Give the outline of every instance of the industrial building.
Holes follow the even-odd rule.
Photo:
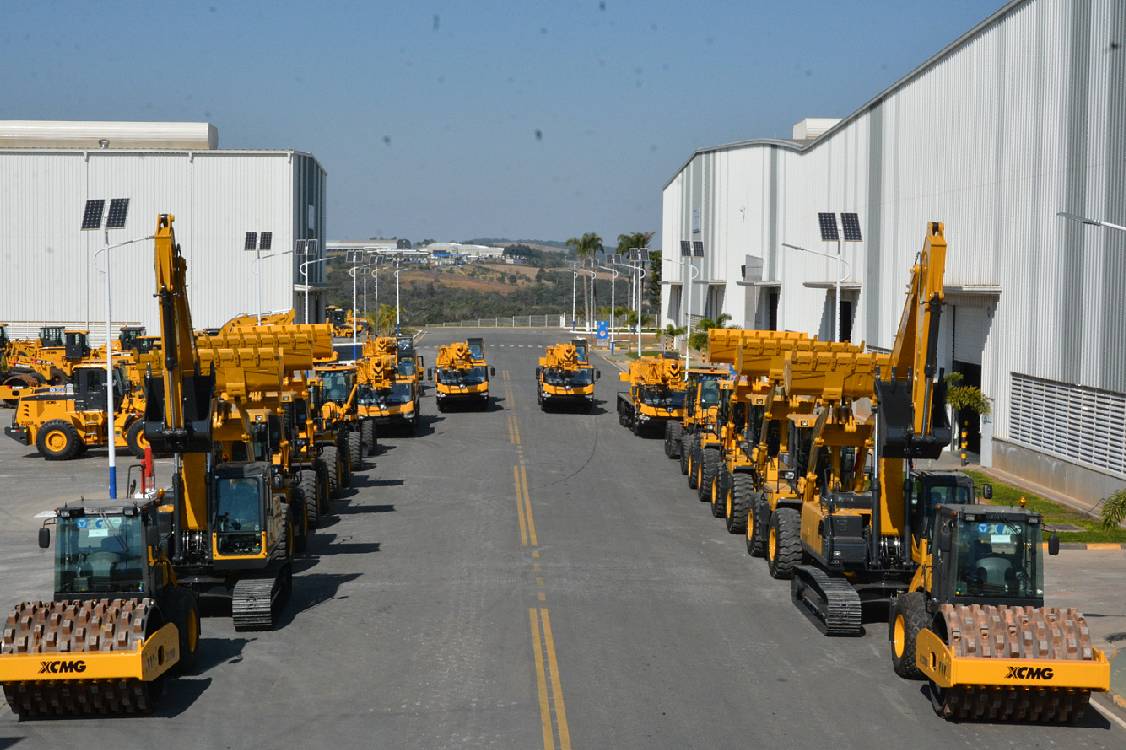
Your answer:
[[[159,326],[153,297],[152,244],[144,240],[99,253],[103,247],[152,235],[159,213],[174,213],[176,234],[188,261],[190,302],[196,327],[215,327],[238,313],[254,312],[260,295],[262,310],[296,309],[302,317],[306,283],[310,284],[310,319],[320,319],[324,304],[320,293],[323,263],[307,265],[308,279],[300,273],[300,262],[319,259],[324,247],[326,172],[312,155],[293,150],[219,150],[217,128],[205,123],[87,122],[0,121],[0,265],[0,321],[8,322],[10,336],[32,336],[44,322],[89,327],[99,343],[105,317],[104,256],[111,257],[112,313],[115,322],[140,322],[153,331]],[[129,198],[126,226],[105,231],[81,230],[86,200]],[[264,232],[271,236],[270,251],[246,252],[247,234],[253,232],[257,248]]]
[[[1095,501],[1126,484],[1126,233],[1059,217],[1058,211],[1126,225],[1126,4],[1116,1],[1014,0],[841,120],[799,122],[791,139],[755,139],[697,150],[673,175],[662,194],[662,326],[730,314],[734,325],[807,331],[828,339],[834,330],[834,286],[843,277],[840,337],[886,350],[894,340],[908,274],[929,220],[943,221],[949,246],[939,365],[960,373],[993,401],[990,417],[961,416],[980,461],[1073,496]],[[863,241],[845,243],[840,263],[837,244],[820,240],[818,212],[857,212]]]

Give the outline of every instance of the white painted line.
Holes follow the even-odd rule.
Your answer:
[[[1124,720],[1115,713],[1098,702],[1092,697],[1089,702],[1105,717],[1116,723],[1122,729],[1126,730],[1126,720]]]

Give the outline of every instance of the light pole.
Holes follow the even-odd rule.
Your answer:
[[[572,304],[571,329],[573,330],[577,328],[577,321],[576,317],[577,313],[577,283],[578,271],[577,262],[572,267],[573,275]]]
[[[812,250],[789,243],[783,242],[782,247],[812,254],[835,260],[841,264],[841,270],[835,283],[835,300],[837,309],[835,319],[835,327],[833,340],[839,340],[840,336],[840,326],[841,322],[840,315],[841,285],[843,275],[850,275],[850,268],[848,263],[844,260],[843,255],[834,255],[827,253]]]
[[[401,271],[399,267],[399,259],[396,257],[396,269],[394,273],[395,281],[396,303],[396,335],[400,334],[400,294],[399,275]]]
[[[326,257],[310,260],[300,263],[299,270],[304,280],[304,313],[305,323],[309,324],[309,293],[308,266],[327,262],[330,258]],[[309,257],[309,255],[315,253],[309,253],[306,246],[306,251],[302,257]],[[315,243],[315,240],[309,240],[308,243]]]
[[[105,378],[108,460],[108,486],[110,499],[117,499],[116,464],[116,430],[114,412],[114,386],[112,354],[112,340],[111,274],[109,250],[152,239],[153,235],[148,236],[110,245],[108,239],[109,229],[121,229],[125,227],[128,210],[129,198],[111,199],[109,212],[104,229],[104,247],[94,253],[94,261],[100,253],[106,253],[106,301],[105,346],[106,355]],[[82,231],[102,229],[102,221],[105,205],[104,199],[86,200],[82,225]]]
[[[1066,220],[1080,223],[1091,226],[1097,226],[1118,231],[1126,232],[1126,226],[1120,225],[1103,220],[1093,219],[1080,215],[1062,211],[1058,211],[1057,216]]]
[[[642,296],[642,279],[647,275],[644,266],[647,261],[648,248],[629,248],[630,258],[636,260],[637,266],[625,261],[619,264],[631,269],[637,273],[637,280],[635,288],[636,298],[636,311],[637,355],[641,357],[641,332],[642,316],[641,312]]]
[[[684,348],[684,380],[687,381],[688,377],[688,369],[690,365],[690,352],[691,322],[692,292],[695,280],[700,275],[700,269],[697,268],[692,261],[692,256],[688,256],[687,260],[675,261],[684,269],[686,262],[689,272],[689,278],[687,284],[687,301],[685,309],[684,322],[685,337]]]

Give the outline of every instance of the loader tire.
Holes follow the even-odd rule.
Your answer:
[[[81,443],[81,439],[76,429],[68,422],[61,420],[50,420],[39,429],[36,440],[36,447],[45,460],[68,460],[73,458],[78,454]]]
[[[684,434],[681,439],[681,440],[678,452],[680,471],[682,475],[688,475],[689,471],[688,470],[689,440],[689,434]]]
[[[375,422],[371,419],[364,419],[361,423],[360,429],[361,441],[361,445],[364,455],[369,456],[375,456],[377,448],[377,434]]]
[[[889,637],[893,668],[896,674],[905,679],[921,679],[923,674],[916,664],[916,642],[919,632],[930,625],[930,617],[927,612],[925,596],[920,592],[912,592],[898,596],[893,603],[889,624]]]
[[[716,518],[725,518],[729,499],[728,495],[731,485],[731,476],[724,461],[719,461],[718,468],[710,483],[708,492],[712,515]]]
[[[710,446],[702,449],[700,453],[700,465],[698,487],[700,501],[707,501],[711,500],[712,485],[718,473],[720,462],[720,454],[718,449]]]
[[[779,508],[772,514],[767,547],[767,558],[769,570],[772,577],[782,580],[791,579],[794,568],[801,564],[803,558],[800,534],[800,512],[791,508]]]
[[[674,420],[671,420],[666,423],[665,438],[665,443],[664,447],[666,456],[671,459],[678,459],[680,456],[680,449],[682,444],[683,428],[683,424]]]
[[[690,489],[698,489],[700,485],[700,478],[701,458],[699,440],[698,436],[695,435],[689,446],[688,471],[688,484]]]
[[[347,439],[348,455],[350,467],[350,472],[360,471],[363,466],[363,450],[362,425],[361,428],[356,430],[352,430],[347,433]]]
[[[742,473],[735,473],[733,480],[730,498],[731,502],[730,509],[726,514],[726,528],[730,534],[741,534],[746,532],[752,504],[756,499],[753,478],[750,474]]]
[[[338,498],[341,490],[341,477],[340,458],[338,454],[338,450],[336,446],[327,446],[321,449],[321,457],[326,467],[328,490],[328,495],[330,499]]]
[[[298,483],[301,499],[305,509],[306,521],[310,530],[316,528],[319,518],[319,502],[316,471],[308,469],[298,472]]]
[[[144,459],[145,449],[149,444],[144,435],[144,419],[138,419],[131,424],[127,429],[125,435],[126,442],[130,451],[137,459]]]
[[[746,520],[746,546],[748,554],[755,557],[764,557],[766,553],[766,542],[769,531],[770,508],[763,493],[758,492],[753,494],[748,507],[748,516]]]

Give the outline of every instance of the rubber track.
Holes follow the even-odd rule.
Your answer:
[[[53,602],[26,602],[15,606],[8,614],[0,641],[0,661],[4,654],[61,654],[74,655],[93,652],[134,651],[144,639],[154,604],[151,599],[120,599],[68,600]],[[59,680],[4,683],[4,694],[11,709],[21,717],[78,715],[82,716],[149,712],[159,694],[159,684],[131,680]]]
[[[859,635],[862,631],[862,609],[860,597],[850,583],[842,577],[830,575],[820,568],[813,566],[795,566],[791,583],[792,601],[805,613],[822,633],[828,635]]]
[[[234,626],[236,630],[273,630],[276,625],[276,614],[283,596],[283,577],[280,573],[272,578],[243,578],[237,581],[233,589],[231,607]]]

